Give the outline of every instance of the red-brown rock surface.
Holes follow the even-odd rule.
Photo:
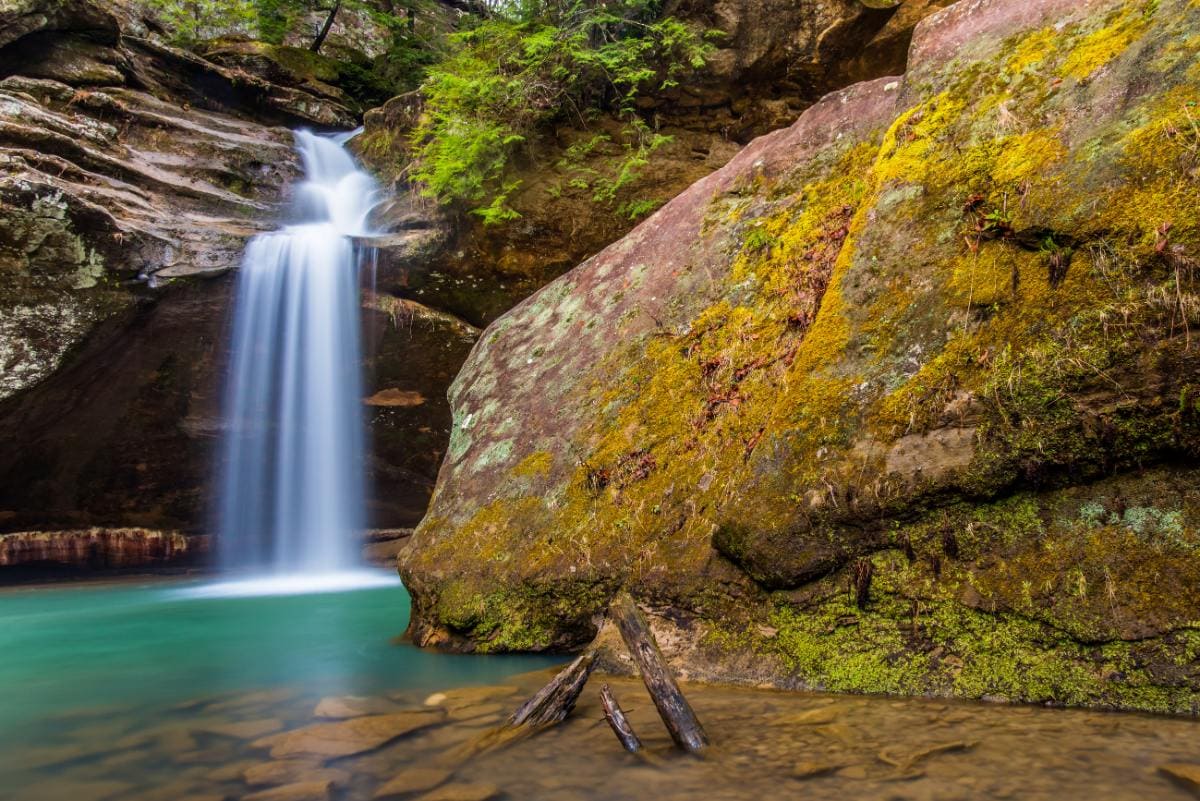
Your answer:
[[[179,532],[150,530],[133,528],[115,529],[92,528],[82,530],[60,531],[20,532],[0,534],[0,567],[51,565],[99,568],[120,568],[153,566],[195,560],[204,555],[208,547],[208,538],[201,536],[188,537]]]

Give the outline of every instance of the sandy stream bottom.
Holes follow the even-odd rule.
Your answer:
[[[675,752],[640,681],[593,675],[573,716],[557,727],[498,749],[480,752],[474,745],[554,673],[541,670],[513,677],[506,685],[415,692],[318,698],[285,689],[208,696],[180,703],[68,712],[54,720],[52,741],[7,750],[0,798],[24,801],[340,801],[346,799],[421,799],[425,801],[675,799],[1000,799],[1184,799],[1198,796],[1185,777],[1200,778],[1200,726],[1195,721],[1150,716],[914,699],[832,696],[693,685],[684,687],[715,745],[700,759]],[[601,716],[597,690],[609,681],[647,747],[643,755],[624,754]]]

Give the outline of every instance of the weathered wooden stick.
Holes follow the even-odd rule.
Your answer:
[[[604,684],[601,689],[600,696],[605,717],[616,736],[627,752],[636,753],[642,749],[642,743],[633,730],[612,691],[608,684]]]
[[[572,711],[595,665],[595,655],[593,651],[587,651],[561,671],[547,684],[523,704],[500,726],[485,732],[473,740],[452,751],[452,760],[461,762],[471,759],[479,754],[504,748],[532,736],[564,720]]]
[[[595,654],[591,650],[580,656],[558,674],[546,685],[514,712],[507,722],[507,727],[538,726],[560,722],[566,718],[573,709],[582,690],[595,665]]]
[[[643,614],[628,593],[622,593],[613,603],[611,614],[630,653],[638,665],[644,683],[670,735],[678,746],[689,752],[698,752],[710,744],[706,734],[667,666],[656,641]]]

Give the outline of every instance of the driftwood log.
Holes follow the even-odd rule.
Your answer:
[[[507,723],[508,727],[541,726],[562,722],[573,709],[595,665],[595,653],[589,650],[576,659],[512,714]]]
[[[605,717],[616,736],[627,752],[636,753],[642,749],[642,743],[632,728],[618,702],[607,683],[601,687],[600,697]]]
[[[705,748],[709,743],[708,737],[667,666],[652,632],[642,612],[628,593],[622,593],[614,602],[610,613],[620,632],[625,644],[637,665],[644,683],[671,737],[680,748],[695,753]]]
[[[692,753],[699,752],[709,744],[706,734],[667,666],[646,619],[629,594],[624,592],[612,604],[609,617],[615,622],[625,644],[638,667],[643,681],[672,739],[680,748]],[[571,663],[513,713],[504,725],[487,733],[468,745],[464,752],[471,755],[506,746],[563,721],[570,715],[595,666],[595,651],[589,650]],[[601,688],[600,697],[606,720],[627,752],[642,754],[643,745],[631,726],[608,684]]]
[[[566,719],[573,709],[595,665],[595,653],[589,650],[577,658],[561,671],[547,684],[518,708],[503,725],[490,730],[453,751],[453,760],[459,762],[473,758],[479,754],[505,748],[540,732]]]

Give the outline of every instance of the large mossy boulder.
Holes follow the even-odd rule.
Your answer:
[[[1194,485],[1200,469],[1200,306],[1195,271],[1200,261],[1200,6],[1188,1],[963,0],[918,26],[904,77],[867,82],[826,97],[788,129],[756,140],[722,169],[694,185],[627,236],[530,298],[486,330],[451,390],[455,428],[430,511],[399,560],[413,598],[416,641],[484,651],[578,646],[592,636],[609,598],[624,586],[660,609],[665,642],[690,675],[852,691],[963,695],[1194,713],[1200,700],[1200,499]]]

